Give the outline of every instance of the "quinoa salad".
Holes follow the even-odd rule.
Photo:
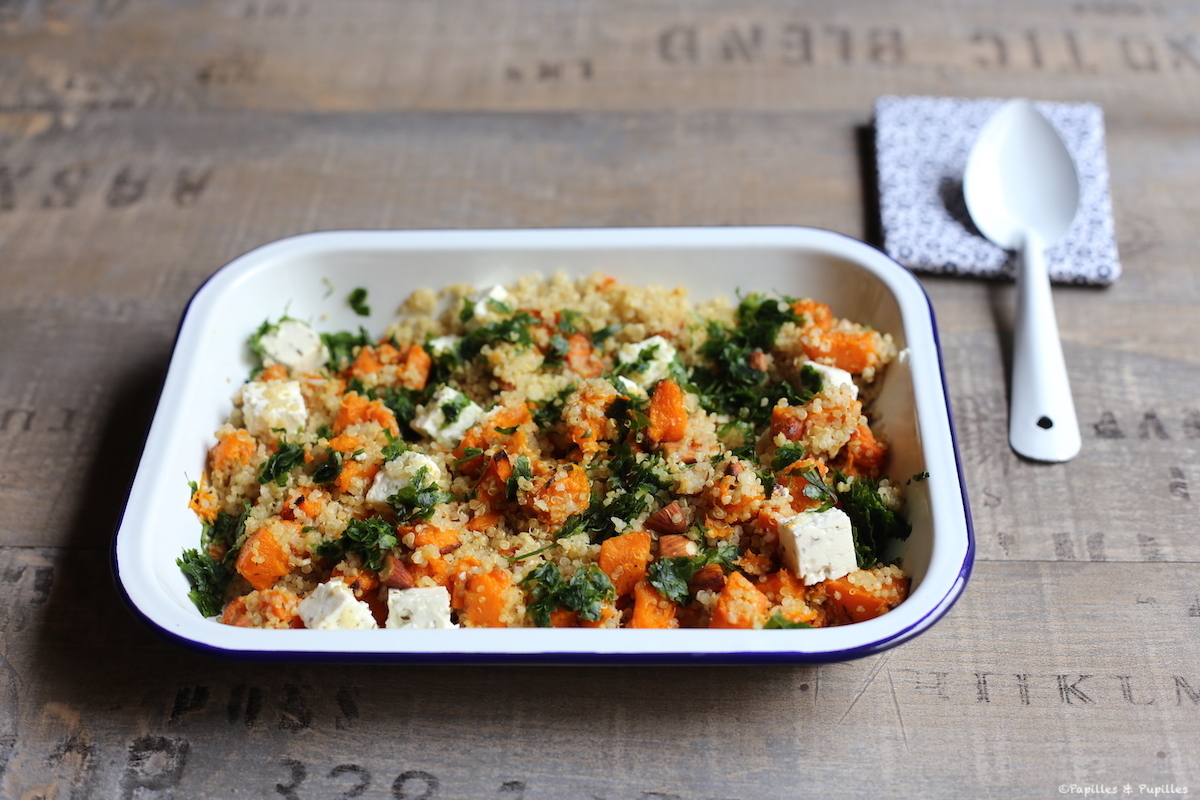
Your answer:
[[[599,274],[579,279],[558,275],[481,288],[462,285],[413,292],[387,331],[320,332],[309,322],[285,316],[264,321],[247,343],[258,365],[233,395],[229,420],[216,431],[204,471],[190,482],[190,506],[201,522],[199,544],[178,559],[199,613],[228,625],[259,628],[349,629],[491,627],[691,628],[800,628],[834,626],[870,620],[903,603],[911,582],[893,553],[911,529],[904,515],[904,484],[889,481],[884,421],[871,414],[871,399],[897,349],[890,336],[842,318],[818,300],[757,292],[693,305],[684,289],[628,285]],[[351,307],[364,312],[368,294],[360,288],[349,296]]]

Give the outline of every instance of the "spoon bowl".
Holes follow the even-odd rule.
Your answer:
[[[1073,160],[1056,131],[1027,99],[1015,99],[1005,104],[984,126],[969,156],[963,179],[964,197],[973,222],[988,239],[1005,249],[1017,251],[1017,311],[1014,337],[1009,426],[1009,444],[1019,454],[1036,461],[1061,462],[1074,458],[1081,449],[1081,437],[1057,327],[1044,251],[1064,237],[1078,211],[1079,181]]]

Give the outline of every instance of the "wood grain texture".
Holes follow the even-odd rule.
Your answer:
[[[1061,785],[1200,788],[1200,321],[1194,221],[1200,213],[1200,3],[950,3],[598,2],[304,0],[23,0],[0,4],[0,534],[0,797],[560,798],[1059,797]],[[184,306],[202,281],[237,254],[280,237],[316,229],[801,224],[870,235],[860,149],[876,96],[888,93],[1092,100],[1104,105],[1116,225],[1125,275],[1109,290],[1056,288],[1055,299],[1085,442],[1079,459],[1052,468],[1018,460],[1004,443],[1012,286],[1003,283],[923,278],[937,313],[980,556],[966,595],[944,620],[918,639],[868,660],[818,667],[598,669],[239,664],[202,658],[149,635],[125,608],[109,576],[108,550]]]

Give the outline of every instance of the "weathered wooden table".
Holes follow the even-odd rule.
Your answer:
[[[1200,793],[1200,273],[1195,256],[1200,190],[1200,4],[1083,0],[1056,3],[766,2],[387,0],[9,0],[0,4],[0,796],[7,797],[565,798],[1036,797],[1109,793],[1168,796]],[[318,229],[770,224],[808,224],[868,237],[859,144],[882,93],[1092,100],[1104,106],[1123,279],[1109,290],[1058,288],[1056,302],[1085,439],[1081,457],[1058,467],[1022,462],[1006,447],[1006,368],[1012,285],[924,277],[938,315],[979,542],[975,575],[959,604],[925,636],[873,658],[816,668],[466,668],[226,663],[194,656],[156,638],[124,609],[109,574],[110,544],[183,307],[200,282],[235,255],[282,236]]]

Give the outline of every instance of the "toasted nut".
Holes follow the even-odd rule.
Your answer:
[[[762,372],[768,371],[770,362],[768,356],[761,350],[755,350],[749,355],[748,364],[752,369]]]
[[[698,545],[686,536],[675,534],[661,536],[658,543],[661,558],[694,557],[698,552]]]
[[[659,533],[676,534],[683,533],[687,528],[687,522],[683,511],[677,502],[673,502],[654,512],[647,518],[646,527]]]
[[[710,564],[697,571],[689,583],[689,588],[694,591],[704,590],[715,591],[720,591],[725,587],[726,579],[724,571],[719,564]]]
[[[385,558],[384,564],[379,574],[382,583],[389,587],[399,589],[409,589],[415,585],[415,580],[403,562],[394,555],[388,554]]]

